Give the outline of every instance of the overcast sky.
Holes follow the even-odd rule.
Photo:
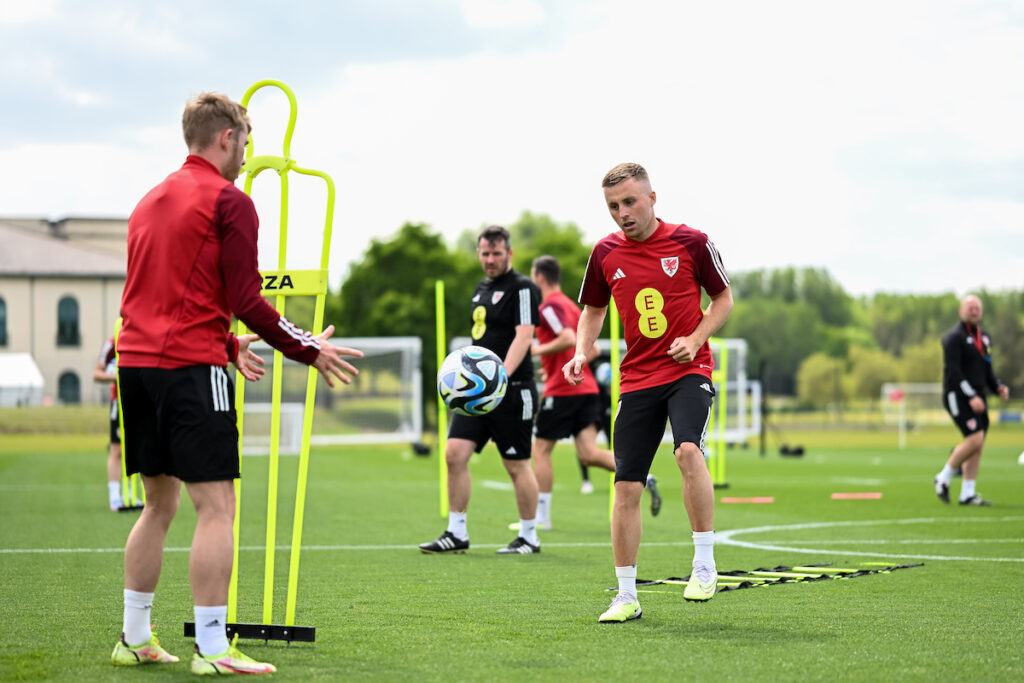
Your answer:
[[[185,159],[179,119],[186,98],[205,89],[239,98],[259,79],[278,79],[290,85],[298,99],[298,119],[291,151],[298,165],[328,172],[338,186],[330,269],[334,285],[374,238],[389,238],[406,221],[427,223],[450,239],[488,223],[512,223],[525,209],[580,226],[590,244],[615,228],[604,208],[599,180],[619,161],[639,161],[651,173],[660,218],[702,229],[718,245],[730,272],[794,265],[824,268],[852,294],[1024,288],[1024,1],[1004,0],[702,2],[629,0],[440,0],[176,2],[0,0],[0,216],[127,216],[141,196]],[[316,265],[323,219],[323,185],[293,178],[289,266]],[[256,154],[280,154],[286,104],[282,95],[264,88],[251,100]],[[278,218],[276,176],[260,175],[254,194],[261,212],[261,247],[269,255]]]

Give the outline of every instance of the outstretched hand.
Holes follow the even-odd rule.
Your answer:
[[[577,386],[582,383],[584,376],[584,368],[587,362],[587,358],[585,354],[578,354],[563,366],[563,373],[564,377],[569,384],[573,386]]]
[[[246,380],[256,382],[266,373],[263,367],[265,360],[248,348],[251,343],[259,340],[259,336],[254,334],[245,334],[238,337],[238,341],[239,345],[237,357],[233,363],[238,371]]]
[[[335,386],[332,376],[346,384],[351,384],[351,378],[359,374],[359,370],[341,357],[346,356],[360,358],[364,355],[362,351],[346,347],[340,347],[332,345],[328,341],[335,329],[333,325],[329,325],[321,334],[316,337],[321,347],[320,352],[313,364],[331,388]]]

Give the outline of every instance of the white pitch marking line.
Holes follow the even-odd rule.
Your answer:
[[[855,545],[865,544],[878,545],[918,544],[931,545],[960,544],[999,544],[1003,543],[1024,544],[1024,539],[900,539],[896,540],[864,539],[859,540],[853,539],[833,540],[811,539],[795,539],[791,540],[773,540],[772,543],[798,543],[818,545],[834,545],[838,544]]]
[[[900,559],[954,560],[965,561],[1016,562],[1024,563],[1024,557],[1011,558],[906,554],[848,551],[779,545],[782,541],[761,543],[739,540],[734,537],[742,534],[761,533],[773,531],[787,531],[841,527],[864,526],[874,526],[887,524],[906,525],[914,524],[979,522],[995,522],[1022,521],[1024,517],[1016,516],[1000,517],[938,518],[916,518],[884,520],[850,521],[810,523],[787,525],[773,525],[723,531],[716,533],[716,542],[723,545],[730,545],[752,549],[811,554],[866,556]],[[808,540],[799,542],[817,545],[830,543],[828,541],[820,541]]]

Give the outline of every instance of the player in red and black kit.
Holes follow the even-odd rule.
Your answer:
[[[599,387],[588,364],[600,354],[596,344],[592,348],[583,371],[583,381],[577,385],[569,384],[562,372],[563,366],[573,358],[576,345],[576,330],[580,315],[579,307],[561,290],[561,267],[556,257],[545,255],[533,260],[531,278],[539,289],[542,299],[533,355],[540,358],[545,377],[543,397],[535,425],[532,457],[539,488],[537,515],[537,524],[543,529],[551,529],[551,502],[553,485],[552,450],[559,439],[573,437],[579,461],[583,466],[597,466],[609,471],[615,471],[614,457],[610,451],[597,448],[597,425],[602,420]],[[656,516],[660,510],[661,499],[655,478],[648,473],[646,485],[651,494],[651,513]]]
[[[963,505],[987,506],[992,504],[976,493],[976,481],[989,420],[985,395],[990,391],[1006,401],[1009,396],[1009,388],[997,379],[992,368],[989,334],[980,327],[983,309],[980,298],[969,294],[960,303],[959,312],[960,322],[948,331],[941,340],[944,360],[943,391],[945,407],[965,439],[954,448],[944,468],[935,476],[934,483],[936,494],[942,502],[949,504],[949,486],[957,468],[962,467],[962,482],[959,503]]]
[[[99,355],[93,375],[93,381],[101,383],[111,383],[109,423],[110,437],[107,462],[108,502],[110,509],[115,511],[119,510],[123,503],[121,495],[121,445],[117,398],[115,341],[112,337],[104,345]]]
[[[420,552],[432,554],[465,552],[469,547],[467,513],[471,490],[471,480],[468,464],[473,452],[480,452],[490,439],[494,441],[513,484],[519,516],[519,535],[505,547],[498,549],[498,554],[531,554],[540,552],[540,543],[536,532],[537,480],[530,466],[531,436],[537,396],[530,350],[537,319],[539,292],[531,280],[513,269],[511,264],[512,252],[509,232],[501,226],[489,226],[479,235],[477,253],[486,277],[477,287],[472,299],[471,334],[474,344],[490,350],[503,360],[509,379],[505,397],[491,413],[478,417],[452,415],[445,452],[448,478],[449,526],[438,539],[418,545]]]
[[[248,345],[257,335],[294,360],[313,365],[332,387],[332,376],[347,384],[357,371],[341,355],[362,356],[360,351],[332,346],[328,341],[333,325],[317,336],[295,327],[260,296],[261,280],[257,264],[258,218],[252,200],[233,184],[242,166],[250,125],[245,109],[221,94],[203,93],[186,105],[182,127],[189,154],[183,166],[148,193],[135,208],[129,220],[127,277],[121,304],[123,323],[117,344],[119,381],[125,429],[124,452],[127,473],[141,472],[147,502],[126,543],[124,629],[111,658],[117,666],[178,661],[160,647],[150,629],[150,613],[168,528],[177,510],[182,480],[194,504],[197,518],[189,562],[189,572],[195,607],[196,650],[191,663],[193,673],[271,673],[275,667],[246,658],[227,640],[225,627],[228,586],[233,566],[234,479],[240,475],[233,384],[225,368],[232,361],[246,379],[255,380],[263,373]],[[232,312],[257,334],[234,338],[229,331]]]
[[[714,493],[703,450],[714,392],[711,380],[713,361],[708,340],[727,319],[733,305],[729,281],[717,250],[704,233],[686,226],[664,223],[653,214],[656,197],[644,168],[633,163],[616,166],[602,180],[606,205],[620,230],[599,241],[590,256],[579,299],[585,306],[578,327],[575,357],[563,369],[568,382],[581,383],[588,353],[601,328],[610,299],[613,295],[624,324],[627,351],[620,368],[622,394],[614,426],[615,496],[612,518],[612,538],[619,592],[599,622],[622,622],[642,616],[635,588],[637,556],[641,537],[640,501],[644,482],[665,429],[666,419],[671,422],[676,461],[682,473],[684,502],[693,533],[695,550],[692,573],[683,597],[690,600],[709,600],[718,588],[713,552]],[[701,311],[701,288],[711,297],[707,311]]]

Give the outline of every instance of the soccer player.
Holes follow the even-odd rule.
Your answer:
[[[622,393],[614,427],[615,491],[611,530],[618,593],[599,622],[622,622],[642,616],[636,591],[637,559],[641,536],[640,503],[644,482],[665,429],[666,419],[671,422],[676,461],[682,474],[682,491],[695,545],[693,569],[684,594],[686,600],[711,600],[718,586],[714,554],[714,493],[703,450],[714,392],[711,380],[713,361],[708,340],[725,322],[734,305],[729,282],[717,249],[704,233],[686,226],[666,223],[654,215],[656,196],[644,167],[628,162],[609,170],[602,182],[606,207],[620,229],[599,241],[592,251],[579,297],[584,306],[578,327],[575,357],[563,367],[566,378],[571,384],[581,384],[589,351],[599,334],[611,295],[615,297],[624,324],[627,350],[620,369]],[[707,311],[701,311],[701,287],[711,299]]]
[[[266,674],[275,671],[274,665],[251,660],[226,638],[226,606],[233,559],[234,479],[239,477],[238,437],[232,382],[225,368],[231,360],[247,380],[257,379],[262,371],[248,345],[257,335],[292,359],[314,366],[332,387],[335,378],[347,384],[357,371],[341,355],[362,356],[359,351],[329,344],[332,325],[317,337],[292,325],[262,297],[257,254],[258,219],[252,200],[234,185],[243,163],[245,147],[251,127],[245,108],[219,93],[203,93],[187,103],[181,122],[189,154],[182,166],[149,192],[138,204],[129,219],[127,276],[121,303],[123,323],[118,342],[120,388],[125,428],[124,453],[127,473],[141,472],[147,502],[126,543],[123,633],[111,656],[115,666],[179,661],[161,647],[151,631],[150,615],[168,528],[177,511],[182,480],[196,510],[196,526],[189,559],[189,574],[194,603],[196,646],[190,667],[195,674],[232,673]],[[232,313],[257,334],[236,338],[228,332]]]
[[[513,484],[519,516],[519,535],[505,547],[498,549],[498,554],[529,554],[541,552],[536,526],[538,487],[534,472],[530,465],[531,435],[537,400],[537,396],[530,350],[538,313],[539,292],[530,279],[514,270],[511,265],[512,251],[509,232],[501,226],[489,226],[478,237],[478,257],[486,277],[478,285],[472,298],[471,335],[476,345],[486,348],[502,358],[510,380],[505,397],[493,412],[477,418],[454,414],[450,423],[445,455],[448,481],[449,521],[447,530],[436,540],[418,545],[422,553],[446,553],[463,552],[469,548],[467,513],[471,490],[471,480],[468,464],[473,452],[480,452],[490,439],[494,441]]]
[[[976,491],[976,482],[985,438],[989,424],[986,397],[988,391],[998,394],[1003,401],[1009,398],[1009,388],[996,378],[992,365],[990,349],[991,341],[987,332],[980,327],[983,310],[980,298],[970,294],[960,301],[959,312],[960,322],[946,332],[941,341],[944,359],[943,388],[946,410],[965,438],[954,448],[944,467],[934,478],[935,492],[942,502],[949,504],[949,486],[957,468],[962,467],[962,481],[959,505],[990,506],[990,502],[982,498]]]
[[[110,437],[107,462],[108,503],[111,510],[116,512],[123,504],[121,493],[121,447],[116,378],[116,355],[113,337],[102,346],[93,375],[93,381],[101,383],[111,383],[110,406]]]
[[[545,255],[534,259],[531,270],[531,278],[538,288],[542,298],[539,321],[536,331],[537,341],[532,350],[533,356],[539,356],[546,377],[541,405],[535,425],[532,457],[539,488],[537,515],[537,523],[541,529],[551,529],[551,504],[553,484],[552,451],[558,440],[572,435],[580,463],[584,466],[596,466],[612,472],[616,468],[612,452],[596,447],[597,425],[601,421],[599,388],[588,363],[600,354],[595,342],[592,346],[583,369],[583,381],[577,385],[570,384],[560,369],[572,359],[576,345],[576,329],[580,315],[579,307],[561,290],[561,267],[556,257]],[[661,499],[655,478],[648,473],[646,485],[651,494],[651,513],[656,516],[660,512]]]

